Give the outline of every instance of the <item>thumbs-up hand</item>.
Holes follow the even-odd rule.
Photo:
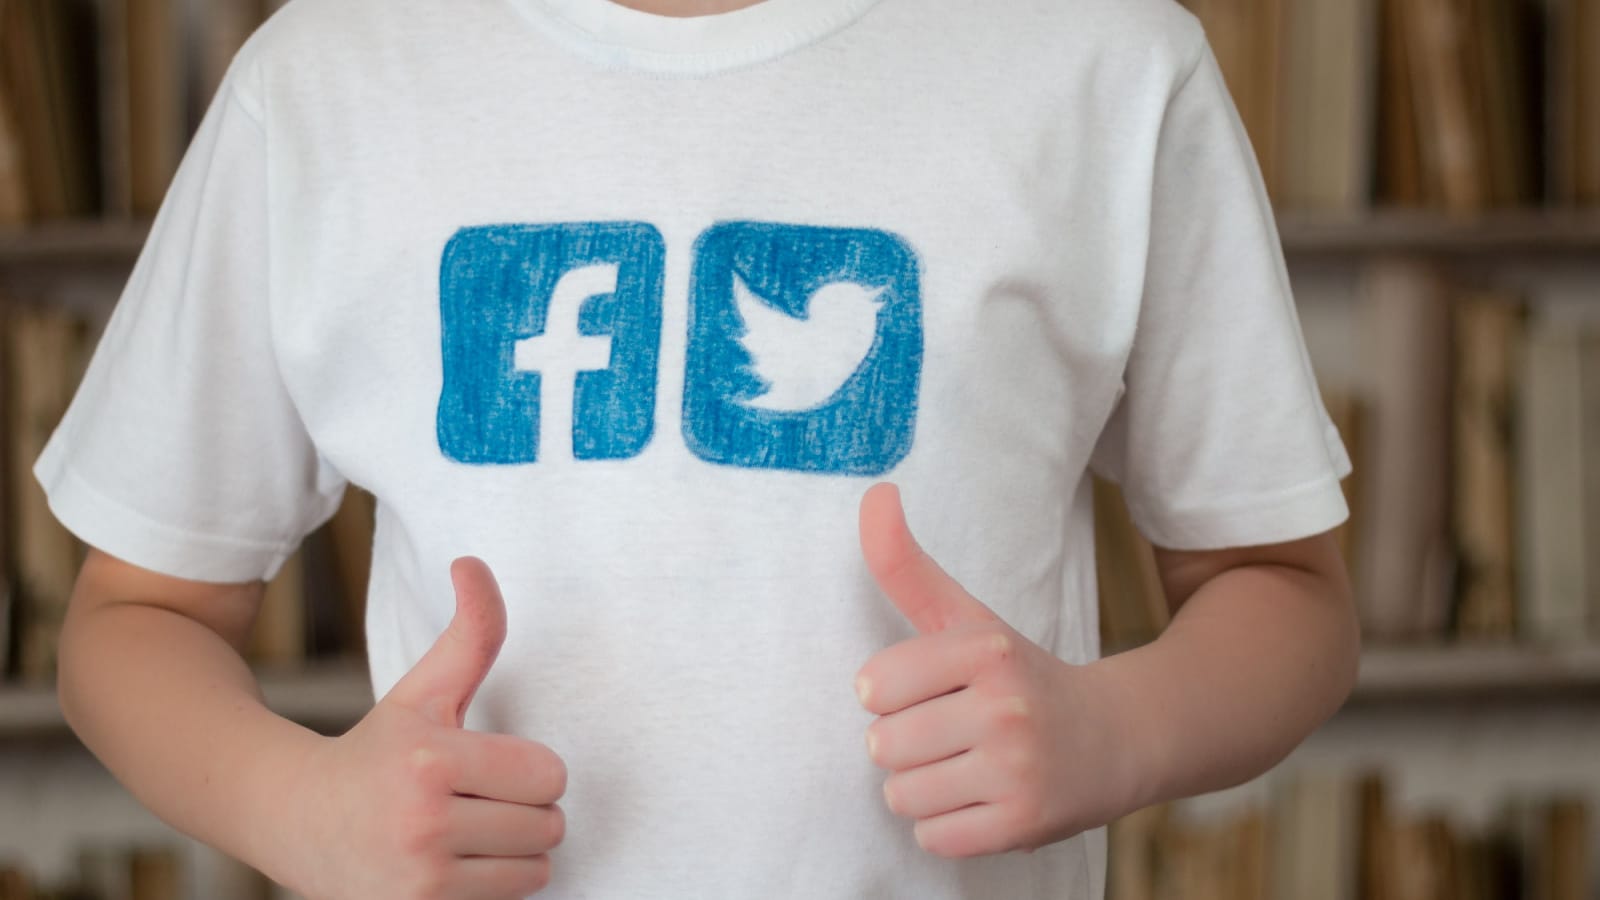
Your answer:
[[[927,852],[953,858],[1035,849],[1108,822],[1137,807],[1135,786],[1140,773],[1130,771],[1122,738],[1127,732],[1117,690],[1094,666],[1072,666],[1024,637],[968,592],[923,551],[909,531],[895,485],[879,483],[866,492],[860,507],[860,536],[865,561],[880,588],[920,634],[875,654],[859,671],[855,686],[862,705],[877,717],[866,732],[872,762],[891,772],[883,787],[887,806],[897,815],[914,820],[915,838]]]
[[[342,736],[328,740],[308,756],[293,799],[301,867],[291,888],[316,900],[463,898],[517,900],[545,887],[551,874],[548,853],[564,837],[564,815],[554,803],[565,791],[566,771],[562,760],[544,745],[511,736],[463,731],[464,712],[494,662],[506,635],[506,615],[499,589],[487,565],[474,558],[462,558],[451,566],[457,609],[447,629],[423,657],[356,726]]]

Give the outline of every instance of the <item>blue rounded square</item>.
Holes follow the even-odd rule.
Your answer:
[[[544,334],[554,292],[568,273],[601,263],[615,267],[615,289],[584,301],[576,324],[582,335],[611,337],[610,362],[605,369],[578,372],[573,401],[572,456],[580,461],[624,459],[638,455],[653,437],[665,249],[660,231],[643,222],[579,222],[550,224],[507,224],[461,228],[446,245],[441,262],[440,289],[443,382],[436,421],[439,449],[452,461],[480,465],[524,465],[541,459],[539,440],[543,385],[542,372],[520,370],[514,361],[518,342]]]
[[[685,442],[699,458],[724,465],[874,477],[889,471],[909,454],[914,438],[923,350],[920,268],[916,254],[904,239],[887,231],[753,222],[720,222],[697,240],[690,298],[683,423]]]

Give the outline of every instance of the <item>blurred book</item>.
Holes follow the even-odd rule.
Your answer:
[[[333,570],[331,604],[336,607],[338,642],[342,653],[362,657],[365,653],[365,610],[372,558],[377,500],[368,492],[352,485],[348,487],[340,507],[327,526],[329,551]]]
[[[1449,571],[1453,563],[1448,521],[1450,491],[1451,315],[1450,287],[1439,270],[1425,263],[1390,259],[1369,267],[1358,305],[1364,369],[1371,374],[1370,431],[1366,440],[1367,477],[1363,480],[1361,502],[1371,527],[1364,532],[1355,560],[1356,586],[1365,631],[1373,637],[1389,640],[1414,640],[1442,635],[1449,618]]]
[[[179,0],[100,0],[100,24],[101,166],[104,189],[104,214],[148,219],[155,214],[181,158],[190,132],[184,66],[185,22]]]
[[[1580,359],[1581,431],[1578,436],[1582,472],[1580,486],[1583,498],[1583,527],[1584,590],[1589,639],[1600,642],[1600,326],[1585,333]]]
[[[27,871],[19,865],[10,863],[0,862],[0,900],[33,900],[33,890]]]
[[[1110,824],[1106,900],[1514,900],[1588,900],[1593,866],[1587,855],[1593,836],[1589,803],[1577,794],[1526,791],[1504,798],[1505,813],[1486,825],[1473,825],[1436,808],[1397,809],[1389,797],[1388,777],[1376,771],[1352,772],[1308,768],[1274,773],[1264,809],[1250,802],[1200,816],[1192,802],[1184,801],[1141,810]]]
[[[88,0],[5,0],[0,3],[0,125],[0,221],[14,223],[24,219],[53,219],[89,215],[97,207],[98,193],[93,164],[95,101],[92,85],[93,10]]]
[[[1361,819],[1359,784],[1342,776],[1323,772],[1294,772],[1274,783],[1271,804],[1272,855],[1270,864],[1272,896],[1302,898],[1306,900],[1355,900],[1357,893]]]
[[[1301,210],[1356,211],[1370,205],[1373,160],[1372,137],[1377,61],[1376,0],[1348,0],[1336,4],[1313,0],[1185,0],[1185,5],[1200,19],[1256,154],[1265,183],[1278,205]]]
[[[4,72],[0,72],[0,230],[15,228],[27,223],[31,217],[31,205],[22,128],[11,94],[12,88]],[[0,8],[0,30],[7,26],[5,9]],[[5,46],[4,34],[0,34],[0,48]],[[1,8],[10,0],[2,0]]]
[[[1453,618],[1455,634],[1468,639],[1511,640],[1517,632],[1514,490],[1514,408],[1517,373],[1524,344],[1523,332],[1524,304],[1514,295],[1484,291],[1460,297],[1455,306],[1453,421],[1453,527],[1458,560],[1457,593]]]
[[[180,855],[176,846],[168,844],[152,844],[148,845],[136,845],[129,851],[129,868],[130,900],[182,900],[184,893],[183,869]]]
[[[1384,56],[1380,78],[1380,201],[1390,205],[1432,207],[1462,214],[1533,203],[1539,196],[1538,86],[1543,80],[1533,70],[1540,20],[1537,7],[1525,0],[1381,0]]]
[[[304,662],[307,655],[307,574],[305,566],[305,552],[303,548],[291,554],[265,588],[245,658],[253,664],[278,669],[291,668]]]
[[[51,681],[55,674],[57,637],[84,553],[81,543],[54,518],[43,491],[31,474],[32,465],[64,414],[92,350],[94,336],[86,323],[63,313],[14,304],[4,318],[6,372],[7,478],[9,555],[15,574],[13,590],[17,605],[18,649],[17,670],[23,679],[35,682]]]
[[[1278,76],[1270,80],[1282,83],[1277,120],[1281,158],[1273,193],[1279,205],[1296,210],[1322,212],[1356,212],[1371,206],[1374,159],[1374,111],[1376,103],[1378,35],[1377,0],[1283,0],[1285,53],[1281,55]]]
[[[1549,198],[1555,205],[1600,205],[1600,0],[1546,0],[1549,18],[1546,42],[1547,110],[1545,134],[1551,150],[1547,182]]]
[[[1151,641],[1165,628],[1170,616],[1151,545],[1138,531],[1131,518],[1120,490],[1114,483],[1096,478],[1093,485],[1096,559],[1102,646],[1108,651],[1128,649]]]
[[[1525,636],[1539,643],[1561,643],[1584,639],[1588,632],[1588,579],[1600,576],[1595,555],[1589,552],[1588,521],[1600,512],[1589,507],[1585,469],[1593,469],[1600,447],[1585,447],[1585,435],[1600,425],[1585,422],[1582,383],[1586,352],[1591,359],[1600,353],[1600,342],[1576,328],[1553,323],[1536,323],[1529,334],[1518,431],[1518,471],[1524,485],[1519,506],[1520,551],[1527,564],[1520,575],[1520,604]]]

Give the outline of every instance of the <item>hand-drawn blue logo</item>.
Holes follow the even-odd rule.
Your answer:
[[[691,450],[704,460],[734,466],[870,476],[888,472],[908,454],[913,440],[923,348],[919,265],[914,251],[900,237],[883,231],[725,221],[708,230],[698,241],[692,279],[682,432]]]
[[[664,242],[658,230],[644,222],[476,226],[458,231],[443,252],[440,289],[444,383],[437,415],[438,443],[451,460],[472,464],[519,464],[567,456],[581,460],[623,459],[639,454],[652,437],[660,339]]]

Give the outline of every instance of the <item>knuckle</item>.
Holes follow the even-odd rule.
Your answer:
[[[446,779],[448,762],[443,753],[436,747],[428,743],[419,743],[407,752],[405,759],[405,771],[412,781],[427,786],[436,785]]]
[[[400,850],[406,857],[431,862],[443,842],[444,830],[441,818],[424,811],[419,811],[406,817],[398,836]]]
[[[1032,707],[1026,697],[1016,694],[1008,694],[995,698],[992,702],[992,715],[997,725],[1014,727],[1025,725],[1032,717]]]
[[[1016,655],[1016,646],[1014,638],[1007,630],[994,626],[981,628],[974,632],[971,639],[974,645],[974,653],[980,664],[986,667],[998,667],[1007,665]]]
[[[988,638],[988,643],[991,656],[998,661],[1007,661],[1015,655],[1015,645],[1011,636],[1004,632],[992,632]]]

